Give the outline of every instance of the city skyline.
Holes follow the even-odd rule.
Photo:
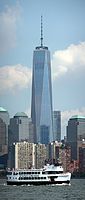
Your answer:
[[[76,114],[85,115],[85,95],[83,89],[85,82],[84,74],[85,72],[85,24],[84,20],[85,16],[85,0],[79,1],[75,0],[75,3],[73,0],[68,2],[67,0],[61,1],[52,1],[44,0],[43,2],[37,0],[37,4],[32,1],[15,1],[17,0],[10,1],[5,0],[0,2],[0,24],[1,28],[0,35],[0,45],[1,43],[0,52],[0,106],[9,111],[10,117],[14,116],[16,112],[26,112],[30,117],[31,111],[31,99],[32,65],[32,57],[34,48],[40,44],[40,33],[39,29],[40,25],[40,18],[41,14],[43,15],[44,27],[44,45],[48,46],[51,52],[52,74],[53,100],[53,110],[60,110],[62,118],[62,135],[66,134],[65,133],[65,127],[67,124],[67,120]]]

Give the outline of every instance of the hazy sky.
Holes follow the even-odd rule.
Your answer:
[[[27,112],[30,117],[31,97],[31,83],[32,75],[33,55],[33,51],[36,46],[40,45],[40,25],[41,15],[43,15],[43,29],[44,45],[48,46],[51,53],[52,80],[53,94],[53,110],[61,110],[62,114],[62,135],[66,134],[65,133],[65,127],[69,118],[77,114],[81,115],[85,115],[85,0],[21,0],[0,0],[0,106],[8,110],[10,117],[14,116],[19,111]]]

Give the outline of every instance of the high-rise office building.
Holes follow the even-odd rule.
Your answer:
[[[84,116],[80,116],[76,115],[69,119],[67,129],[67,141],[68,143],[71,147],[71,159],[74,160],[79,160],[79,147],[81,146],[82,142],[85,138],[85,118]]]
[[[14,153],[13,152],[13,143],[14,143],[22,141],[29,140],[29,119],[27,115],[23,112],[17,112],[14,117],[10,119],[9,130],[8,139],[9,137],[8,141],[9,145],[8,143],[8,167],[11,167],[11,165],[13,158]]]
[[[8,131],[9,119],[9,115],[8,111],[1,107],[0,108],[0,117],[3,121],[3,124],[4,122],[6,126],[5,135],[5,144],[8,145]]]
[[[23,112],[20,112],[16,113],[14,117],[10,119],[9,132],[9,145],[10,145],[15,142],[18,142],[22,140],[29,140],[29,119],[27,115]]]
[[[6,125],[4,121],[3,123],[3,121],[0,117],[0,154],[1,152],[1,146],[6,144]]]
[[[54,141],[58,140],[56,141],[60,142],[61,140],[61,112],[59,111],[53,111],[53,129]]]
[[[0,168],[6,168],[7,167],[7,163],[8,149],[8,130],[9,120],[9,116],[8,111],[1,107],[0,108]]]
[[[37,144],[38,142],[47,144],[48,142],[53,140],[53,130],[52,111],[52,94],[51,75],[51,67],[50,56],[50,52],[46,46],[43,46],[43,41],[42,16],[41,19],[41,45],[35,48],[37,49],[34,50],[33,59],[33,68],[32,87],[32,95],[31,110],[31,114],[32,122],[34,125],[34,139]]]

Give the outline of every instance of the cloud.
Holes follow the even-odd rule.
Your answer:
[[[59,104],[60,107],[62,107],[62,103],[65,110],[65,111],[62,112],[62,139],[65,134],[66,136],[66,127],[68,123],[68,120],[74,115],[76,115],[85,116],[85,109],[84,105],[85,97],[83,90],[83,86],[85,85],[85,47],[85,42],[80,42],[80,43],[76,45],[72,44],[65,49],[63,50],[55,51],[54,55],[53,53],[52,64],[52,70],[53,86],[54,100],[56,96],[57,102],[57,107],[58,105],[58,98],[60,103],[61,101],[61,105]],[[75,106],[77,106],[77,108],[73,109],[69,109],[69,105],[70,107],[70,108],[74,107],[74,103],[75,101]],[[55,88],[57,91],[57,95],[55,95]],[[83,107],[80,106],[82,105]]]
[[[85,107],[83,107],[79,109],[78,108],[73,110],[67,110],[63,111],[61,117],[62,115],[62,135],[63,137],[66,133],[66,126],[68,125],[68,121],[72,116],[77,115],[81,116],[85,116]]]
[[[21,90],[28,87],[29,85],[30,87],[31,81],[31,69],[27,67],[20,64],[18,64],[14,66],[8,66],[0,67],[0,87],[1,85],[0,90],[0,94],[4,94],[9,91],[12,93],[16,93],[19,90]]]
[[[4,11],[0,13],[0,53],[2,53],[6,52],[10,49],[15,47],[16,46],[16,42],[17,38],[16,39],[17,24],[18,20],[20,17],[21,12],[21,8],[18,2],[16,5],[17,6],[5,6],[5,7]]]
[[[69,72],[72,73],[76,73],[76,69],[77,71],[77,73],[81,71],[85,72],[85,42],[82,42],[77,45],[71,44],[67,49],[56,51],[55,52],[53,55],[52,62],[52,70],[53,78],[54,80],[60,77],[60,76],[68,74]]]

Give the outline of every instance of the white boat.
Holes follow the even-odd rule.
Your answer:
[[[71,173],[69,172],[65,173],[64,174],[63,169],[61,165],[50,165],[48,164],[41,169],[33,169],[23,170],[19,169],[21,170],[16,170],[8,171],[7,174],[7,184],[10,185],[39,185],[56,184],[69,184],[71,179]]]

